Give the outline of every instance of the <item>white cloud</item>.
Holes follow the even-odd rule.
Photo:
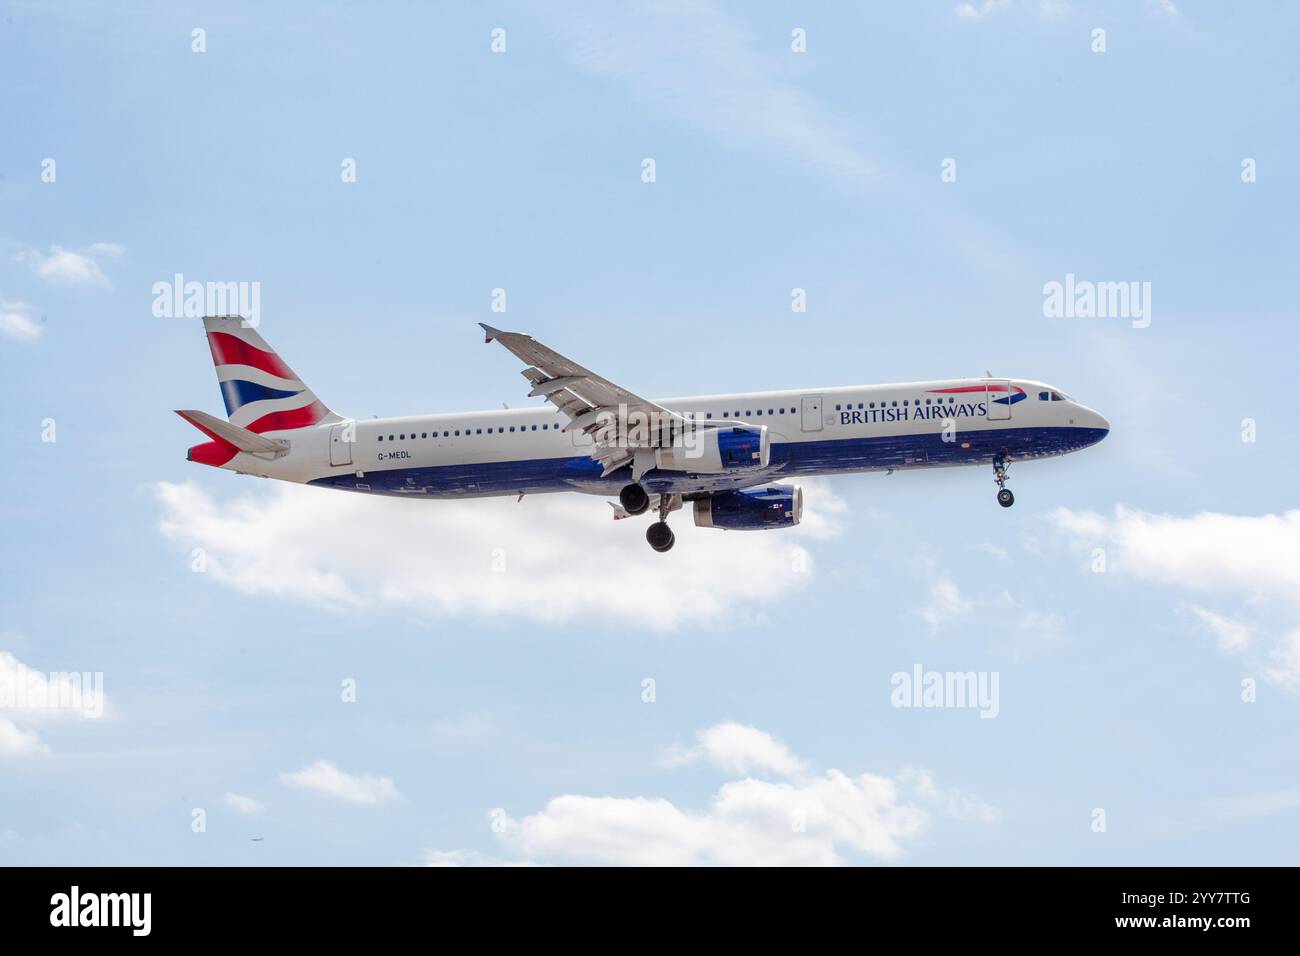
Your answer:
[[[281,774],[281,780],[288,786],[310,790],[349,802],[364,804],[376,804],[402,798],[391,778],[349,774],[326,760],[320,760],[299,771]]]
[[[27,264],[38,278],[53,284],[68,285],[107,284],[107,278],[100,263],[121,256],[125,250],[119,244],[102,242],[93,244],[80,250],[67,249],[58,245],[51,245],[49,253],[44,254],[36,250],[27,250],[17,255],[16,260]]]
[[[522,867],[535,866],[536,864],[526,861],[503,861],[487,855],[463,850],[440,851],[436,850],[425,850],[423,857],[422,866],[447,868],[454,867]]]
[[[688,750],[670,749],[667,764],[672,765],[686,764],[703,759],[725,771],[743,774],[761,771],[787,776],[805,771],[805,764],[787,748],[785,744],[769,734],[752,727],[732,722],[725,722],[700,731],[698,735],[698,745]]]
[[[0,301],[0,333],[14,339],[21,341],[31,341],[39,337],[42,331],[41,327],[30,315],[30,306],[21,302],[10,302]]]
[[[664,798],[563,795],[550,800],[540,812],[509,822],[499,839],[516,856],[529,862],[575,862],[622,865],[838,865],[851,861],[846,855],[893,861],[903,855],[905,844],[925,830],[937,814],[988,823],[996,819],[996,812],[973,797],[939,789],[928,772],[908,767],[893,778],[866,773],[852,776],[833,768],[820,775],[808,773],[805,763],[772,737],[752,727],[725,723],[699,732],[700,754],[721,765],[752,764],[778,773],[779,780],[736,779],[723,784],[703,810],[683,809]],[[464,863],[464,854],[433,851],[428,857],[439,863]]]
[[[1057,508],[1048,518],[1081,548],[1105,547],[1110,571],[1188,591],[1237,598],[1245,610],[1259,612],[1275,607],[1286,622],[1268,657],[1265,674],[1271,681],[1300,690],[1300,646],[1295,629],[1300,602],[1300,511],[1253,516],[1203,512],[1189,516],[1159,515],[1117,506],[1112,516]],[[1216,637],[1222,650],[1242,652],[1255,648],[1252,631],[1259,631],[1239,619],[1193,606],[1193,613]]]
[[[227,806],[239,813],[249,815],[261,813],[265,808],[253,798],[233,792],[226,792],[223,799]]]
[[[991,542],[983,542],[970,546],[970,549],[976,551],[987,554],[1001,561],[1010,561],[1010,556],[1008,551],[1004,548]]]
[[[929,602],[916,612],[933,627],[937,627],[966,614],[971,610],[972,604],[963,598],[955,583],[946,576],[931,583]]]
[[[946,791],[939,788],[928,770],[908,766],[899,775],[900,781],[911,783],[919,795],[931,803],[941,805],[950,816],[963,821],[975,821],[987,824],[995,823],[999,818],[999,813],[995,808],[976,797],[956,790]]]
[[[479,865],[490,865],[487,857],[461,850],[446,851],[426,850],[424,856],[424,865],[430,867],[459,867]]]
[[[968,2],[958,5],[954,11],[957,16],[966,19],[978,19],[993,13],[1005,10],[1010,7],[1010,0],[984,0],[977,6],[973,3]]]
[[[677,546],[666,555],[653,552],[643,539],[644,520],[614,521],[601,498],[573,494],[453,501],[399,500],[287,484],[226,500],[216,500],[193,484],[161,483],[155,487],[163,512],[161,531],[186,548],[205,548],[208,572],[216,581],[246,593],[279,595],[344,609],[396,604],[424,616],[487,615],[549,622],[622,619],[651,629],[672,629],[686,622],[730,621],[758,605],[777,601],[809,582],[813,559],[800,542],[834,533],[838,526],[824,514],[839,505],[823,484],[806,482],[804,521],[798,528],[771,531],[731,532],[694,528],[687,510],[673,515]]]
[[[1040,0],[1016,4],[1009,0],[983,0],[979,3],[963,2],[954,8],[954,12],[959,18],[975,20],[982,19],[988,15],[1016,9],[1031,10],[1044,17],[1059,17],[1069,12],[1071,8],[1067,0]]]
[[[1249,627],[1242,622],[1192,604],[1191,611],[1216,638],[1220,649],[1227,651],[1241,650],[1249,646],[1251,637]]]
[[[108,703],[103,688],[102,674],[71,672],[42,673],[31,668],[6,651],[0,651],[0,712],[27,722],[73,717],[98,718],[108,714]]]
[[[632,108],[687,125],[736,152],[754,150],[805,166],[813,177],[861,198],[884,188],[911,207],[915,228],[970,262],[972,267],[1019,284],[1034,280],[1032,260],[1013,238],[955,212],[949,203],[938,202],[929,176],[920,176],[911,162],[896,163],[884,157],[879,134],[863,126],[861,115],[832,108],[804,87],[807,68],[817,57],[790,56],[789,33],[775,39],[766,31],[756,33],[734,12],[739,6],[699,0],[657,0],[653,3],[581,5],[581,14],[573,15],[573,3],[548,7],[545,28],[557,33],[556,45],[571,56],[578,70],[595,79],[615,84],[628,93]],[[1047,16],[1057,4],[1043,0],[1038,9]],[[672,174],[662,164],[658,175]],[[808,41],[818,43],[815,30]]]
[[[1203,512],[1188,517],[1153,514],[1117,506],[1111,518],[1092,512],[1076,512],[1062,508],[1051,513],[1048,519],[1077,540],[1107,547],[1110,568],[1158,582],[1210,593],[1238,594],[1256,599],[1274,598],[1300,604],[1300,509],[1277,515],[1248,516]]]
[[[1272,682],[1295,689],[1300,689],[1300,627],[1282,636],[1269,655],[1269,659],[1264,669],[1265,676]]]
[[[15,756],[48,752],[48,747],[42,743],[36,733],[19,728],[14,722],[4,717],[0,717],[0,756]]]
[[[997,601],[992,604],[1001,620],[1008,623],[1014,619],[1019,630],[1023,635],[1032,640],[1035,646],[1041,646],[1059,641],[1064,637],[1065,621],[1061,615],[1054,612],[1041,612],[1019,601],[1009,591],[1003,591]]]
[[[0,651],[0,755],[15,756],[49,752],[49,747],[43,743],[37,733],[24,726],[69,718],[97,718],[111,713],[103,690],[102,675],[71,672],[42,673],[34,670],[7,651]]]
[[[705,133],[779,151],[858,188],[879,183],[880,174],[843,123],[834,119],[812,98],[797,89],[788,54],[759,51],[742,26],[717,5],[697,0],[670,0],[628,11],[615,4],[588,8],[582,18],[552,18],[549,26],[564,33],[559,43],[573,55],[577,67],[588,74],[621,82],[648,108],[683,119]]]

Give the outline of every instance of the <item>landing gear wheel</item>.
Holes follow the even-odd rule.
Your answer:
[[[640,484],[629,484],[622,489],[619,494],[620,503],[629,515],[635,516],[643,513],[648,509],[650,501],[648,494]]]
[[[993,459],[995,482],[998,486],[997,501],[1004,508],[1010,508],[1014,502],[1014,497],[1011,491],[1005,487],[1007,476],[1006,450],[1004,449]]]
[[[665,552],[671,549],[675,542],[675,537],[672,531],[665,522],[657,521],[647,528],[646,537],[647,541],[656,552]]]

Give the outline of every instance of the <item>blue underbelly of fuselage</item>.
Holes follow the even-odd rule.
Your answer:
[[[696,475],[655,470],[646,473],[641,482],[651,493],[683,493],[723,490],[792,477],[878,470],[989,464],[1000,454],[1013,461],[1066,454],[1099,442],[1108,432],[1104,429],[1073,427],[1010,428],[961,433],[955,441],[944,441],[940,433],[845,438],[771,443],[770,466],[761,472],[720,475]],[[573,491],[613,496],[632,480],[630,465],[601,478],[602,465],[585,456],[365,470],[360,477],[351,472],[313,480],[311,484],[367,493],[417,497],[449,498]]]

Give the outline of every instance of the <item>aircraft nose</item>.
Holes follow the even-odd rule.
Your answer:
[[[1110,429],[1110,423],[1103,415],[1087,407],[1080,409],[1083,414],[1082,418],[1082,422],[1086,427],[1098,430],[1100,433],[1097,438],[1098,441],[1105,437],[1108,433]]]

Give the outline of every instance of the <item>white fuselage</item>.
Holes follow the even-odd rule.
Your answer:
[[[663,399],[657,404],[702,423],[725,421],[767,426],[771,442],[771,462],[761,475],[729,476],[650,471],[641,482],[652,492],[681,493],[723,490],[787,476],[988,463],[999,457],[1013,460],[1064,454],[1098,442],[1110,428],[1104,417],[1044,384],[1026,380],[966,379]],[[553,407],[542,407],[361,420],[266,434],[289,441],[289,453],[273,459],[241,452],[224,466],[238,472],[372,493],[434,497],[482,496],[572,490],[611,496],[630,480],[618,471],[602,478],[600,466],[591,460],[592,438],[569,427],[567,418]]]

